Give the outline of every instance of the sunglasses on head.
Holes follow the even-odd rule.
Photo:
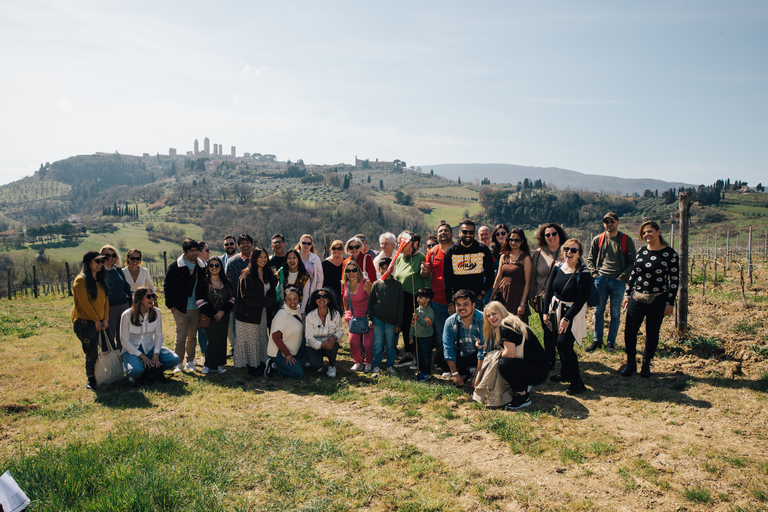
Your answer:
[[[131,261],[141,261],[142,259],[142,257],[140,256],[132,256],[128,259]]]
[[[221,265],[217,263],[211,263],[210,265],[209,263],[209,268],[221,268]]]
[[[564,252],[569,253],[574,253],[574,254],[579,252],[579,249],[576,247],[564,247],[563,250]]]
[[[473,235],[475,234],[475,230],[460,230],[461,234],[468,234]]]
[[[545,233],[545,238],[550,238],[557,237],[558,235],[558,233],[556,232],[554,233]]]
[[[360,245],[350,245],[349,248],[349,250],[356,250],[361,249],[362,246]]]

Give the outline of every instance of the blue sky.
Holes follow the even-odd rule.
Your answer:
[[[354,157],[404,160],[410,165],[453,163],[503,163],[564,168],[586,173],[710,183],[721,177],[768,183],[768,3],[763,1],[684,1],[600,2],[589,1],[407,2],[316,1],[264,2],[29,1],[0,3],[0,88],[4,102],[0,136],[0,184],[34,173],[41,163],[98,151],[134,154],[192,150],[193,140],[206,137],[230,150],[276,154],[280,160],[301,158],[308,163],[353,163]]]

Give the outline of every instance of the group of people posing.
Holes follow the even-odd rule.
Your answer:
[[[121,349],[126,375],[133,381],[160,379],[164,370],[225,373],[230,343],[233,365],[255,376],[301,378],[305,372],[324,372],[335,378],[338,349],[346,332],[355,371],[372,374],[397,373],[397,368],[416,370],[419,381],[431,380],[434,367],[458,386],[474,386],[474,398],[488,405],[517,409],[530,405],[530,389],[546,380],[567,383],[569,395],[586,391],[574,346],[587,336],[586,303],[594,304],[594,338],[588,352],[603,347],[604,313],[610,299],[610,321],[606,349],[614,350],[623,306],[627,313],[625,332],[626,363],[619,371],[626,378],[637,372],[636,349],[639,328],[646,319],[646,341],[640,376],[650,377],[650,364],[657,347],[662,319],[672,312],[678,288],[677,253],[665,243],[657,222],[643,222],[637,235],[648,245],[636,253],[632,237],[618,231],[619,217],[610,211],[604,218],[605,231],[592,240],[587,256],[580,240],[568,237],[562,227],[552,222],[541,225],[535,232],[537,247],[532,252],[523,229],[498,225],[492,230],[465,218],[454,243],[454,230],[445,222],[427,239],[422,253],[421,236],[410,232],[380,234],[380,252],[369,250],[364,234],[330,243],[330,257],[320,259],[312,235],[303,235],[292,250],[280,233],[271,238],[271,255],[246,234],[224,238],[224,255],[211,257],[208,244],[187,238],[182,244],[182,254],[167,268],[164,286],[165,305],[173,314],[175,326],[175,351],[164,348],[157,294],[136,248],[128,251],[125,268],[112,245],[84,254],[83,271],[75,280],[72,320],[86,356],[88,386],[95,389],[94,370],[101,330]],[[527,324],[531,314],[538,314],[543,328],[543,346]],[[198,340],[205,359],[198,370],[196,351]],[[550,376],[559,353],[560,371]],[[404,348],[397,358],[398,336]]]

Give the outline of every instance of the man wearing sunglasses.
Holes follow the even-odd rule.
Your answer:
[[[464,219],[461,224],[459,230],[459,240],[448,249],[445,254],[443,277],[446,298],[452,298],[457,291],[463,289],[472,291],[476,298],[476,308],[482,311],[483,307],[483,298],[494,283],[494,264],[492,252],[488,247],[475,240],[476,231],[474,222],[469,219]]]
[[[229,259],[237,254],[237,246],[236,241],[234,236],[229,235],[224,238],[223,245],[225,252],[220,258],[223,266],[225,269]]]
[[[603,219],[605,231],[593,239],[586,261],[594,280],[594,284],[599,293],[600,302],[594,309],[594,337],[593,342],[585,351],[591,352],[603,346],[604,322],[604,316],[608,300],[610,297],[610,323],[607,341],[607,349],[612,353],[615,349],[615,343],[620,323],[622,302],[625,292],[625,286],[635,261],[636,251],[631,237],[619,231],[620,222],[617,214],[613,212],[608,212]]]

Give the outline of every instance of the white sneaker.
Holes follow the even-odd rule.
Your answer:
[[[375,374],[379,374],[381,370],[380,371],[380,367],[377,366],[372,369],[372,373]]]
[[[355,363],[351,368],[351,371],[358,372],[364,369],[363,364],[359,363]],[[367,365],[365,366],[370,366],[368,365]]]
[[[210,369],[206,366],[203,366],[201,370],[201,373],[204,374],[208,374],[210,373]]]
[[[394,367],[389,367],[387,370],[387,372],[391,375],[397,375],[397,372]]]
[[[451,372],[445,372],[441,374],[442,379],[443,378],[447,378],[450,379],[452,376]]]
[[[378,373],[379,369],[378,367],[375,369],[372,368],[372,364],[370,363],[366,363],[364,367],[364,372],[366,373],[370,373],[374,372]]]
[[[217,372],[220,374],[228,372],[224,366],[219,366],[217,370]]]
[[[334,366],[329,366],[326,375],[330,378],[335,378],[337,374]]]
[[[173,371],[174,373],[178,373],[183,371],[183,366],[180,362],[174,369]]]
[[[322,366],[316,370],[317,373],[321,373],[323,371],[323,367]]]
[[[195,365],[194,362],[187,362],[184,368],[185,371],[194,372],[198,371]]]
[[[414,370],[418,369],[418,365],[414,358],[414,360],[413,362],[409,367],[410,370]]]

